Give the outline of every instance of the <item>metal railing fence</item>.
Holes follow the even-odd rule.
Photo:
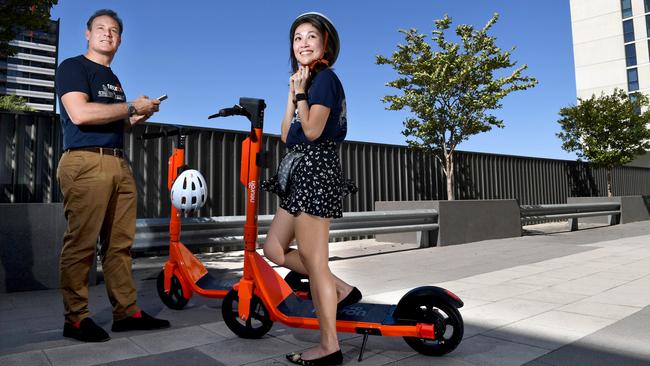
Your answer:
[[[621,204],[617,202],[609,203],[584,203],[562,204],[540,205],[524,205],[520,206],[521,218],[522,225],[551,221],[559,221],[568,219],[571,231],[578,230],[578,219],[583,218],[603,216],[608,216],[610,225],[616,224],[620,222],[621,212]]]
[[[569,196],[606,196],[606,170],[574,161],[476,153],[459,151],[456,155],[456,171],[455,190],[458,199],[516,199],[523,205],[566,203]],[[344,199],[343,212],[373,211],[375,201],[446,200],[445,178],[438,161],[433,157],[404,146],[347,141],[341,145],[340,154],[345,177],[354,180],[359,187],[359,192]],[[62,198],[56,180],[56,168],[61,152],[61,127],[56,115],[0,112],[0,202],[60,202]],[[239,181],[240,145],[248,133],[228,130],[197,128],[199,132],[188,137],[186,147],[187,164],[201,171],[208,181],[209,201],[198,215],[203,217],[244,215],[244,191]],[[139,141],[135,137],[146,131],[154,132],[170,126],[152,123],[136,126],[132,133],[126,134],[125,147],[135,175],[138,187],[138,218],[168,217],[170,208],[167,186],[167,160],[173,148],[173,139]],[[614,195],[650,195],[650,168],[621,167],[613,170]],[[277,162],[285,151],[278,135],[265,135],[264,147],[270,157],[270,168],[262,170],[263,180],[275,172]],[[261,196],[260,214],[272,214],[277,204],[276,196],[264,192]]]
[[[389,233],[412,232],[421,232],[421,247],[426,247],[435,243],[436,235],[429,233],[438,231],[438,213],[432,209],[413,209],[415,210],[348,212],[343,213],[343,217],[332,220],[329,233],[330,240],[355,236],[364,236]],[[182,219],[181,242],[192,251],[211,251],[240,250],[244,248],[244,224],[246,220],[246,216],[226,216],[224,217],[195,217]],[[169,246],[169,218],[164,218],[137,219],[135,241],[132,251],[138,254],[165,252]],[[258,219],[258,243],[262,243],[265,239],[274,215],[260,215]]]

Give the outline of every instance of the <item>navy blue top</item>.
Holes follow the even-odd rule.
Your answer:
[[[308,102],[310,107],[316,104],[322,105],[329,108],[330,112],[324,129],[321,135],[315,141],[310,141],[305,137],[300,120],[296,111],[288,132],[286,142],[287,148],[299,144],[316,144],[327,141],[341,142],[345,139],[347,131],[347,119],[345,95],[341,82],[336,75],[330,68],[326,68],[317,73],[314,77],[308,90]]]
[[[57,69],[55,82],[60,108],[60,118],[62,126],[64,139],[63,144],[65,149],[85,147],[96,147],[123,148],[124,140],[124,120],[120,119],[110,123],[99,125],[90,125],[78,126],[73,123],[61,101],[61,97],[69,92],[81,92],[89,95],[89,102],[110,104],[126,102],[126,96],[117,77],[110,68],[96,63],[82,55],[64,60]]]

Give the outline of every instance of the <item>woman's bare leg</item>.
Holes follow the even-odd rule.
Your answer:
[[[329,268],[329,232],[330,220],[303,213],[295,218],[295,232],[298,243],[298,251],[303,264],[309,274],[312,299],[319,318],[320,328],[320,344],[303,352],[301,357],[305,360],[310,360],[322,357],[338,351],[340,347],[338,341],[336,330],[337,295],[334,277]]]
[[[292,215],[282,208],[278,208],[270,227],[263,248],[265,257],[275,264],[285,267],[291,270],[305,275],[309,274],[302,261],[298,252],[289,248],[291,242],[295,236],[295,225],[297,218]],[[332,274],[336,285],[337,301],[342,300],[352,291],[353,287],[336,276]]]

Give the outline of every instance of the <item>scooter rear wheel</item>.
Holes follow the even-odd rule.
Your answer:
[[[244,321],[239,318],[238,307],[238,300],[239,302],[238,292],[233,289],[229,291],[223,300],[222,305],[222,316],[228,328],[241,338],[253,339],[260,338],[266,334],[271,329],[273,322],[268,311],[261,300],[254,294],[251,299],[249,319]]]
[[[189,300],[184,297],[183,294],[182,286],[179,279],[174,275],[172,275],[170,289],[169,293],[165,293],[164,282],[164,269],[159,274],[157,278],[157,291],[160,298],[163,303],[168,307],[175,310],[179,310],[183,309]]]
[[[430,339],[410,337],[403,337],[408,345],[419,353],[430,356],[441,356],[454,350],[462,340],[464,329],[462,317],[459,311],[450,304],[443,302],[422,301],[417,309],[413,309],[414,316],[419,322],[432,323],[434,324],[435,339]]]

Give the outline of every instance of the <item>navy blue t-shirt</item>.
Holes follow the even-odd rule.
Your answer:
[[[289,147],[299,144],[316,144],[327,141],[341,142],[345,139],[347,131],[347,117],[345,95],[341,82],[336,75],[329,67],[320,71],[314,76],[308,91],[308,102],[310,107],[315,104],[322,105],[329,108],[330,112],[324,129],[321,135],[315,141],[309,141],[304,134],[297,111],[291,124],[287,135],[286,144]]]
[[[57,69],[55,82],[60,108],[60,115],[64,138],[64,149],[87,147],[123,148],[124,130],[125,120],[121,119],[104,125],[75,125],[71,120],[60,98],[68,92],[81,92],[89,95],[89,102],[110,104],[126,102],[126,96],[117,77],[110,68],[96,63],[81,55],[64,60]]]

